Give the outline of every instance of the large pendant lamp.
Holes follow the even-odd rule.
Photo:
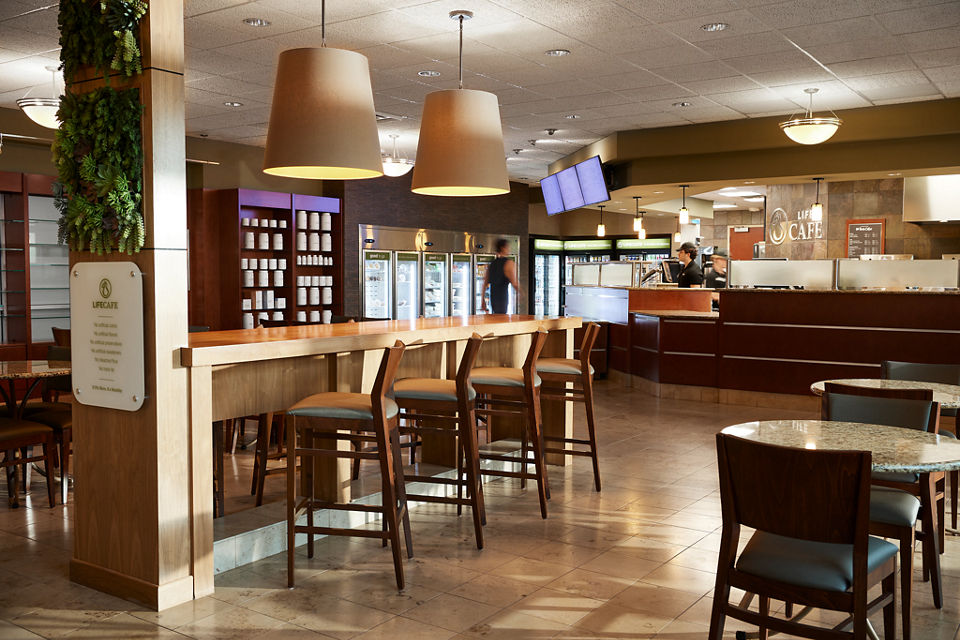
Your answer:
[[[600,215],[600,219],[596,232],[597,237],[605,237],[606,233],[605,226],[603,222],[603,213],[604,205],[599,205]]]
[[[803,91],[809,95],[809,106],[804,116],[800,118],[793,118],[778,125],[789,138],[798,143],[808,145],[813,145],[821,143],[832,137],[843,122],[834,113],[832,117],[814,117],[812,107],[813,97],[819,90],[815,88],[808,88]]]
[[[291,49],[280,53],[265,149],[263,171],[271,175],[299,178],[335,180],[373,178],[383,174],[371,83],[367,58],[356,52],[326,47],[325,40],[325,0],[322,4],[322,47]]]
[[[820,192],[820,184],[823,179],[822,177],[813,178],[816,182],[817,187],[815,203],[811,206],[810,213],[810,219],[814,221],[822,221],[823,215],[823,206],[820,200],[819,194]]]
[[[639,209],[639,202],[640,196],[634,196],[636,207],[636,213],[634,221],[634,230],[637,234],[638,239],[642,240],[646,238],[646,230],[643,226],[643,213]]]
[[[687,208],[685,205],[685,191],[690,185],[679,185],[682,189],[682,205],[679,211],[679,224],[683,225],[689,223],[689,213]]]
[[[510,189],[506,166],[498,101],[496,95],[488,92],[463,89],[462,71],[463,51],[463,21],[472,17],[472,12],[459,10],[450,12],[450,18],[459,21],[460,38],[459,89],[431,92],[425,99],[415,167],[413,171],[411,191],[418,194],[442,196],[487,196],[508,193]]]

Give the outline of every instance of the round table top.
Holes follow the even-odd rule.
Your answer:
[[[0,380],[31,379],[69,375],[71,371],[71,362],[65,361],[31,360],[33,361],[12,361],[0,362]]]
[[[853,379],[837,379],[814,382],[809,389],[816,395],[823,395],[825,383],[836,383],[859,387],[893,389],[929,389],[933,391],[933,400],[939,403],[942,408],[955,409],[960,407],[960,385],[920,381],[901,380],[857,378]]]
[[[833,421],[809,420],[776,420],[750,422],[727,427],[721,432],[757,442],[793,447],[826,450],[868,450],[872,452],[872,466],[875,471],[922,473],[960,469],[960,440],[916,430],[880,425]]]

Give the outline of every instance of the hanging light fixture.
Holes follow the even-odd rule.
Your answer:
[[[605,226],[603,222],[603,213],[604,205],[599,205],[600,215],[600,221],[598,225],[597,224],[597,229],[596,233],[597,237],[604,237],[606,233]]]
[[[685,204],[685,191],[690,185],[679,185],[682,189],[682,205],[679,211],[679,224],[689,224],[689,212]]]
[[[393,155],[384,157],[382,163],[383,173],[390,177],[397,177],[402,176],[410,172],[414,165],[413,161],[407,159],[399,158],[398,155],[397,144],[398,134],[388,134],[393,141]]]
[[[463,21],[474,17],[471,11],[458,10],[450,12],[450,18],[459,21],[459,89],[431,92],[425,99],[417,153],[417,161],[413,171],[411,191],[418,194],[444,196],[487,196],[508,193],[510,189],[504,154],[502,130],[497,96],[489,92],[463,89]]]
[[[60,104],[59,91],[57,87],[56,78],[57,67],[47,65],[46,69],[51,72],[52,97],[48,98],[32,97],[24,97],[17,100],[17,105],[30,120],[43,127],[51,129],[57,129],[61,126],[57,114]]]
[[[383,174],[371,83],[367,58],[357,52],[325,47],[325,0],[321,4],[321,47],[291,49],[282,52],[279,58],[264,155],[263,172],[272,175],[299,178],[335,180],[373,178]]]
[[[780,127],[789,138],[798,143],[808,145],[820,144],[833,136],[843,121],[834,115],[830,117],[814,117],[812,108],[813,96],[820,90],[816,88],[808,88],[803,91],[809,95],[809,106],[804,117],[791,119],[780,123]]]
[[[646,238],[646,231],[643,225],[643,214],[639,209],[639,202],[640,196],[634,196],[636,207],[636,212],[634,222],[634,230],[637,234],[638,239],[642,240]]]
[[[810,209],[810,219],[814,221],[821,221],[823,217],[823,205],[821,204],[819,195],[820,191],[820,184],[823,179],[821,176],[816,178],[812,178],[816,181],[817,188],[816,193],[816,198],[814,203]]]

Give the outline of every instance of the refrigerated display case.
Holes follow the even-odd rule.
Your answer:
[[[471,271],[472,263],[470,254],[452,254],[451,263],[450,316],[469,316],[472,310],[471,287]]]
[[[391,251],[377,251],[363,250],[363,276],[364,292],[363,301],[364,305],[363,312],[363,318],[389,319],[392,317],[392,284]]]
[[[531,250],[532,262],[530,270],[530,311],[536,315],[559,315],[562,302],[563,290],[560,271],[563,252],[563,240],[536,238],[531,241]]]
[[[657,262],[670,258],[671,240],[670,236],[641,239],[632,238],[615,240],[618,254],[617,260],[624,261]]]
[[[443,253],[425,253],[423,261],[423,317],[428,318],[446,316],[448,307],[448,255]]]
[[[564,285],[573,285],[573,265],[578,263],[591,262],[604,262],[612,260],[613,250],[613,242],[609,240],[568,240],[564,243]]]
[[[475,301],[474,314],[480,314],[488,313],[489,305],[489,294],[488,287],[483,287],[487,269],[496,256],[487,254],[485,255],[475,255],[474,277],[475,285],[474,289],[475,293]]]
[[[401,320],[409,320],[418,318],[420,314],[420,284],[419,280],[420,268],[420,254],[416,252],[395,252],[394,256],[395,262],[395,308],[394,319]]]

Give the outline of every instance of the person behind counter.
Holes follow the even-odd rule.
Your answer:
[[[679,288],[699,288],[703,287],[704,277],[700,267],[695,260],[699,251],[693,242],[684,242],[678,250],[678,260],[683,265],[677,282]]]
[[[727,252],[723,249],[718,249],[713,253],[712,260],[712,266],[708,268],[704,275],[704,286],[713,289],[726,288],[728,257]]]

